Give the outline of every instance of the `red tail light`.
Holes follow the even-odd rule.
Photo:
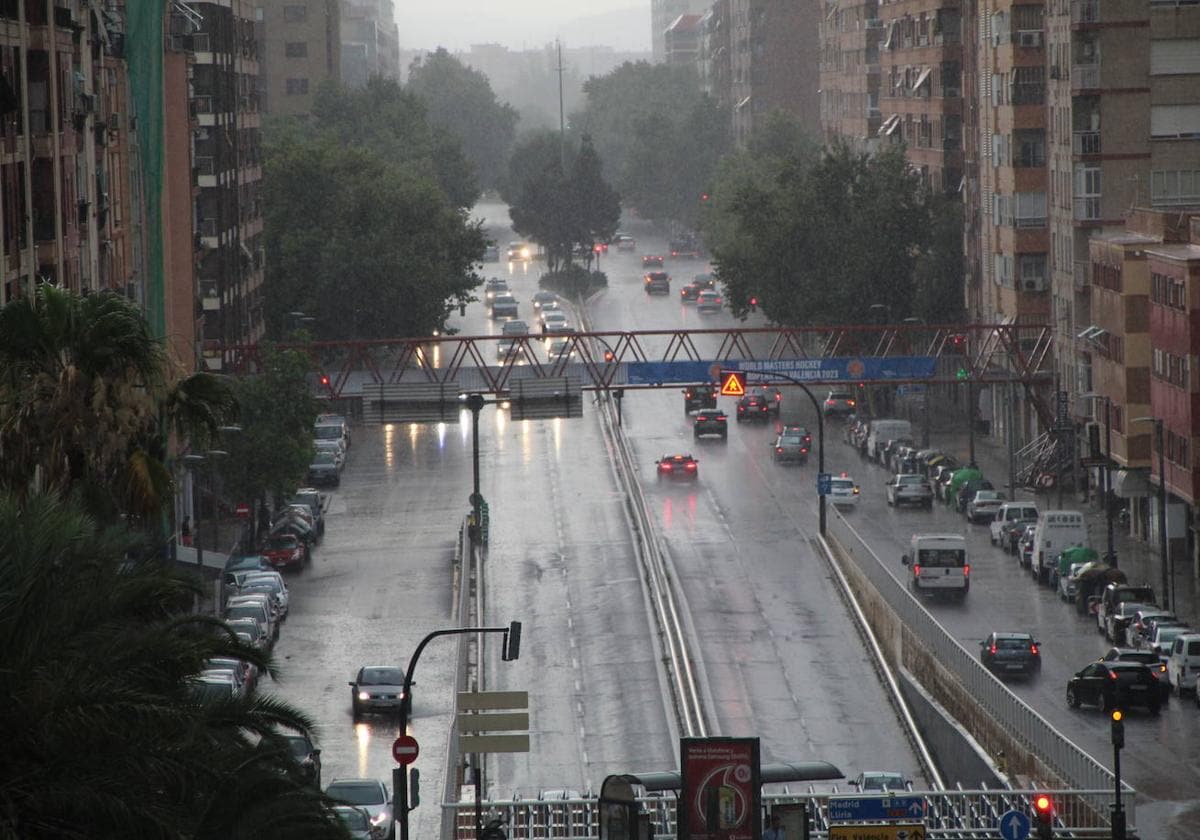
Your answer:
[[[689,471],[695,471],[697,467],[695,463],[688,463],[685,468]]]
[[[969,564],[965,564],[963,568],[964,577],[969,576],[970,570],[970,566]]]
[[[1115,681],[1119,678],[1118,677],[1116,673],[1112,671],[1109,671],[1109,678]],[[1157,677],[1154,678],[1157,679]]]
[[[856,405],[856,401],[852,399],[851,400],[847,400],[847,404],[849,407],[853,407]]]
[[[1033,655],[1037,655],[1039,654],[1039,650],[1037,645],[1032,643],[1031,648],[1031,654]]]
[[[919,564],[914,564],[913,568],[914,576],[920,577],[921,568]]]
[[[781,447],[776,447],[776,453],[781,453],[783,452],[783,448]]]
[[[660,469],[668,472],[672,470],[672,465],[668,463],[663,463],[665,464],[660,465]]]
[[[996,645],[992,644],[989,649],[991,654],[993,655],[997,654],[998,649]]]
[[[801,449],[801,454],[806,454],[808,453],[808,449],[803,447]]]

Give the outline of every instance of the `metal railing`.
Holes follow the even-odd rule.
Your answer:
[[[1101,133],[1098,131],[1077,131],[1073,133],[1073,153],[1078,155],[1091,154],[1097,154],[1101,153]]]
[[[955,677],[981,710],[1009,735],[1034,754],[1066,783],[1078,789],[1100,791],[1090,803],[1096,814],[1107,814],[1114,779],[1111,773],[1090,755],[1063,735],[1009,689],[942,627],[842,516],[836,512],[829,519],[829,533],[868,579],[882,598],[910,632],[918,638],[934,660]],[[1133,823],[1132,794],[1129,809],[1129,823]]]
[[[999,836],[999,818],[1011,809],[1032,816],[1031,799],[1047,790],[958,790],[933,792],[911,791],[925,798],[926,838],[995,838]],[[595,797],[559,800],[494,800],[486,803],[487,814],[501,819],[510,840],[532,840],[536,838],[560,838],[564,840],[596,840],[599,836],[599,815]],[[1110,839],[1111,829],[1097,821],[1092,804],[1112,791],[1079,789],[1051,791],[1057,824],[1056,836]],[[765,807],[806,802],[811,826],[810,837],[818,840],[829,837],[828,802],[838,791],[817,793],[811,790],[801,793],[770,793],[762,796]],[[642,811],[649,815],[654,840],[673,840],[676,836],[676,800],[675,796],[646,796],[638,799]],[[469,803],[449,803],[444,806],[453,821],[455,840],[472,840],[475,836],[474,805]]]

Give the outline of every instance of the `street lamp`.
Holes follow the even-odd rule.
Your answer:
[[[1167,508],[1167,501],[1164,440],[1165,436],[1164,422],[1161,418],[1147,417],[1132,418],[1129,422],[1134,423],[1149,422],[1154,424],[1156,436],[1160,478],[1159,487],[1159,540],[1161,575],[1163,594],[1163,609],[1169,611],[1174,600],[1171,596],[1170,585],[1173,581],[1173,568],[1168,572],[1170,560],[1167,542],[1167,528],[1166,524]]]
[[[1104,466],[1102,490],[1106,516],[1106,552],[1105,561],[1114,568],[1118,568],[1118,562],[1114,547],[1114,522],[1112,506],[1110,496],[1113,492],[1112,487],[1111,428],[1111,399],[1108,395],[1091,392],[1081,394],[1081,398],[1091,398],[1104,399],[1104,409],[1105,436],[1104,445]]]
[[[822,475],[825,471],[824,426],[824,415],[816,398],[806,384],[786,374],[773,372],[769,376],[786,380],[790,383],[799,387],[804,391],[811,401],[816,412],[818,428],[818,470]],[[826,533],[827,511],[826,496],[819,493],[819,532],[823,537]]]
[[[490,404],[498,404],[498,401],[485,399],[481,394],[461,394],[459,398],[472,415],[472,446],[473,490],[470,500],[472,507],[472,525],[469,531],[473,551],[477,551],[482,542],[482,498],[480,490],[479,443],[479,419],[480,413],[484,406]]]

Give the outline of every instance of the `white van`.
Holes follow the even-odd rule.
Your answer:
[[[1200,674],[1200,633],[1187,633],[1175,638],[1167,663],[1168,680],[1177,692],[1197,691],[1197,679]]]
[[[1039,516],[1035,531],[1034,550],[1030,568],[1032,573],[1040,583],[1048,585],[1052,582],[1051,574],[1057,569],[1057,556],[1066,548],[1078,545],[1087,545],[1088,536],[1086,523],[1083,514],[1078,511],[1057,510],[1044,512]]]
[[[994,519],[989,525],[991,544],[998,545],[1001,538],[1001,530],[1005,524],[1026,520],[1030,521],[1039,519],[1039,511],[1036,504],[1025,501],[1012,501],[1002,503]]]
[[[970,578],[970,566],[968,562],[965,536],[953,534],[918,534],[912,536],[910,554],[903,555],[902,562],[910,569],[910,586],[916,594],[945,595],[963,600],[969,590]]]
[[[878,419],[870,422],[867,443],[867,455],[872,460],[879,460],[879,448],[889,440],[906,438],[912,439],[913,431],[911,422],[907,420],[891,419]]]

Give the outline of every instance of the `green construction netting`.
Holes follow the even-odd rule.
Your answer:
[[[161,206],[163,183],[163,100],[164,0],[134,0],[126,4],[126,55],[136,127],[145,215],[145,269],[146,317],[156,337],[166,337]]]

